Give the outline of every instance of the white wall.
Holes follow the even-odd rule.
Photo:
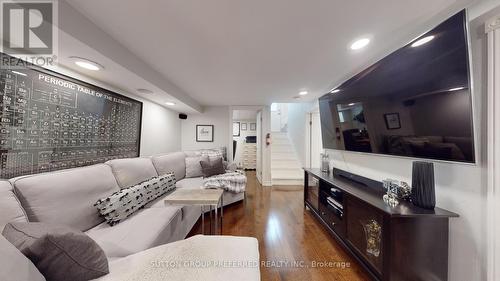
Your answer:
[[[457,213],[461,216],[450,221],[449,259],[449,280],[485,280],[486,266],[486,230],[485,219],[486,215],[485,204],[486,189],[485,164],[486,147],[484,146],[486,133],[485,105],[486,99],[486,85],[484,79],[486,57],[485,50],[485,34],[480,21],[470,23],[473,67],[474,97],[474,118],[478,164],[474,165],[442,162],[436,161],[435,166],[437,206]],[[345,152],[329,150],[332,166],[379,181],[386,178],[393,178],[403,180],[411,183],[411,172],[413,159]]]
[[[229,135],[232,130],[232,125],[230,128],[230,110],[229,106],[210,106],[205,108],[204,112],[200,114],[188,114],[187,120],[181,120],[181,146],[182,150],[192,150],[208,148],[222,147],[223,146],[227,148],[228,154],[231,150],[228,148],[229,144]],[[214,142],[196,142],[196,125],[214,125]]]
[[[250,123],[256,123],[256,119],[245,119],[243,120],[233,120],[233,122],[240,122],[240,136],[238,137],[233,137],[233,140],[236,140],[237,142],[235,157],[233,161],[239,165],[243,162],[242,160],[244,143],[247,136],[257,136],[257,132],[256,130],[252,131],[250,129]],[[241,124],[246,122],[247,126],[247,130],[241,130]]]
[[[272,145],[266,145],[266,135],[271,133],[271,115],[270,106],[264,106],[260,112],[259,116],[262,118],[262,122],[258,122],[262,128],[256,128],[262,132],[262,134],[259,141],[261,145],[260,148],[260,155],[258,155],[258,161],[261,160],[262,167],[261,168],[261,174],[257,176],[260,179],[263,186],[272,186],[271,171],[271,157]]]
[[[288,103],[288,136],[294,147],[298,158],[302,166],[305,167],[306,165],[306,139],[307,135],[306,130],[309,130],[306,126],[307,118],[307,113],[311,112],[314,108],[318,107],[318,102],[300,103]],[[321,138],[321,135],[316,137]]]
[[[178,113],[167,109],[157,104],[147,101],[143,101],[143,108],[140,152],[141,156],[151,156],[151,155],[177,151],[181,151],[181,139],[180,135],[181,129],[181,121],[178,117]]]

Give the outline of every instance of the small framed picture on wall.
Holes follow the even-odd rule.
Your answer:
[[[241,129],[242,131],[246,131],[247,129],[247,123],[241,123]]]
[[[196,141],[199,142],[213,142],[214,140],[214,125],[196,125]]]
[[[386,113],[388,114],[384,114],[384,117],[387,129],[392,130],[401,128],[401,125],[399,113]]]
[[[240,122],[233,122],[233,137],[239,137],[240,135]]]
[[[256,123],[250,123],[250,131],[256,131]]]

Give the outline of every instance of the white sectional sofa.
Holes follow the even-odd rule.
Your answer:
[[[184,239],[201,215],[200,208],[192,206],[166,206],[161,198],[149,203],[145,208],[136,212],[132,216],[112,227],[107,224],[93,205],[98,199],[103,198],[120,189],[139,183],[152,177],[173,171],[176,177],[176,189],[199,189],[202,184],[202,178],[185,178],[185,152],[176,152],[168,154],[144,158],[132,158],[111,160],[103,164],[39,174],[24,176],[5,181],[0,181],[0,232],[8,222],[31,221],[66,225],[84,232],[99,244],[108,258],[112,259],[132,255],[157,246]],[[224,206],[244,199],[244,193],[236,193],[224,192]]]

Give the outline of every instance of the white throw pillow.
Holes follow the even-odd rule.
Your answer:
[[[186,178],[202,177],[203,176],[202,167],[200,163],[202,161],[209,161],[209,157],[207,156],[196,156],[194,157],[186,157],[185,161],[186,165]]]

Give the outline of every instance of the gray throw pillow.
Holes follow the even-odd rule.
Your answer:
[[[196,156],[194,157],[186,157],[185,161],[186,165],[186,178],[202,177],[203,173],[202,168],[200,162],[203,161],[209,161],[209,157],[207,156]]]
[[[36,222],[19,222],[6,224],[2,234],[8,240],[30,259],[47,280],[54,281],[64,281],[68,280],[77,281],[91,280],[100,277],[109,273],[108,261],[103,250],[99,247],[97,243],[84,233],[66,226],[58,226]]]
[[[224,174],[225,172],[222,156],[213,160],[207,161],[200,161],[200,164],[202,168],[203,176],[206,177],[210,177],[215,175]]]
[[[148,203],[165,194],[175,189],[175,183],[176,181],[174,173],[168,173],[145,181],[127,188],[122,189],[105,198],[100,199],[94,204],[97,208],[101,216],[103,216],[109,225],[113,226],[114,225],[125,219],[143,207]]]

